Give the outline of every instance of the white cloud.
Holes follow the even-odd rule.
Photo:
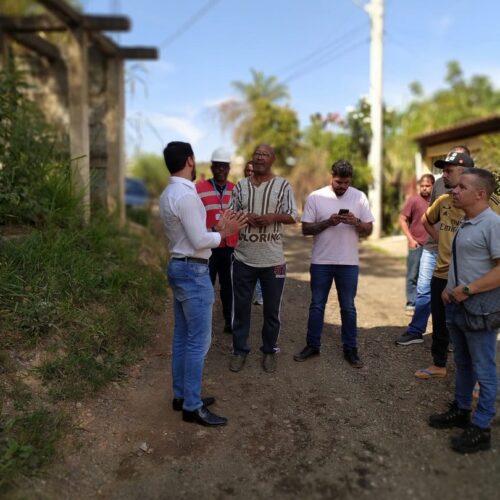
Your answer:
[[[206,134],[189,118],[184,116],[175,116],[154,112],[129,112],[127,118],[127,124],[126,128],[127,138],[127,153],[130,157],[139,151],[157,152],[161,151],[168,142],[174,140],[180,140],[190,142],[194,147],[204,140]]]
[[[200,141],[204,134],[191,120],[183,117],[170,116],[159,113],[154,113],[150,112],[143,115],[147,124],[157,130],[159,134],[165,137],[171,136],[176,134],[180,136],[181,139],[186,139],[194,145]]]
[[[160,72],[167,74],[173,74],[177,71],[174,65],[166,61],[159,59],[161,60],[154,61],[155,69]]]
[[[438,20],[438,26],[442,29],[446,31],[448,30],[453,23],[453,19],[449,16],[445,16]]]
[[[446,15],[440,18],[434,19],[431,22],[431,26],[434,32],[439,35],[443,35],[448,33],[450,28],[454,24],[454,20],[450,15]]]

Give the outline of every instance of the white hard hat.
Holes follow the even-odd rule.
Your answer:
[[[218,148],[213,151],[211,159],[212,162],[230,163],[231,159],[231,155],[225,148],[221,147]]]

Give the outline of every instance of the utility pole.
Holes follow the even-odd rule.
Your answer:
[[[377,239],[381,237],[382,229],[382,187],[383,183],[382,166],[383,138],[383,34],[384,0],[372,0],[363,7],[370,17],[371,23],[370,68],[370,88],[371,124],[372,137],[368,161],[371,168],[373,179],[369,189],[369,201],[375,219],[373,227],[372,238]]]

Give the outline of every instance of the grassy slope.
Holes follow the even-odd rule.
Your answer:
[[[24,237],[0,243],[0,495],[25,474],[33,473],[53,456],[56,442],[68,427],[69,421],[57,408],[57,400],[76,400],[95,393],[110,381],[121,379],[125,366],[137,358],[151,331],[150,318],[159,309],[164,295],[165,281],[160,265],[149,266],[140,262],[141,247],[145,244],[139,238],[119,229],[108,220],[96,218],[88,227],[47,228],[34,231]]]

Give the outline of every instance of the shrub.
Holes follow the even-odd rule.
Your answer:
[[[61,140],[56,130],[46,122],[39,108],[24,95],[28,87],[21,74],[11,63],[6,70],[0,72],[0,224],[25,223],[39,225],[48,221],[64,223],[75,210],[78,204],[78,196],[73,192],[71,178],[71,166],[69,156],[64,150]]]

